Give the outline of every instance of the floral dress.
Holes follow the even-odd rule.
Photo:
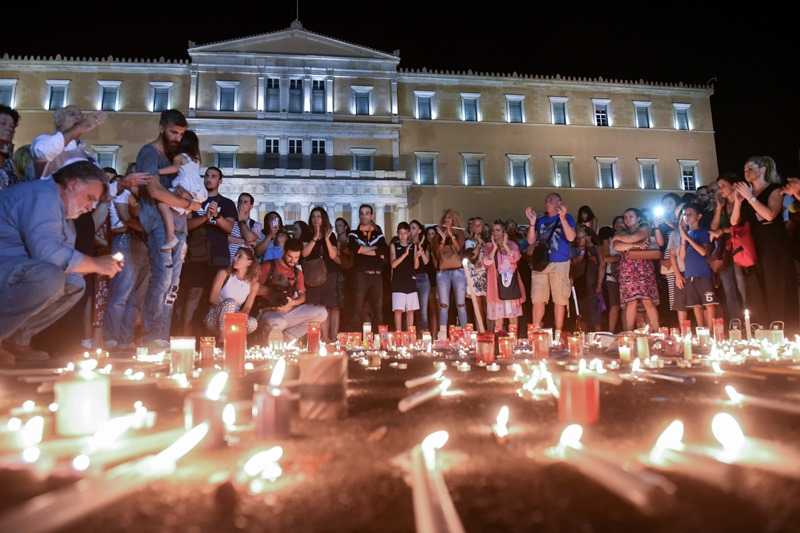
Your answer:
[[[622,252],[620,259],[619,285],[620,287],[620,302],[623,307],[629,302],[637,300],[652,300],[657,306],[659,303],[659,295],[656,277],[655,261],[651,259],[630,259],[627,252]]]
[[[479,255],[475,262],[468,260],[466,264],[470,277],[467,288],[467,295],[485,296],[487,289],[487,271],[483,263],[484,250],[482,248]],[[465,242],[465,250],[473,250],[477,245],[476,241],[468,238]]]

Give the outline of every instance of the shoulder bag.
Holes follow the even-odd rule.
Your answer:
[[[555,224],[547,240],[545,241],[536,243],[532,250],[530,262],[533,271],[541,272],[546,268],[550,261],[549,256],[549,246],[556,229]]]
[[[322,247],[325,245],[322,241],[318,241],[314,248],[319,247],[319,256],[305,259],[302,264],[305,285],[311,287],[318,287],[323,285],[327,279],[327,267],[324,260]]]
[[[520,284],[517,271],[511,272],[506,272],[500,273],[499,268],[497,255],[496,253],[494,258],[497,271],[497,282],[498,296],[500,300],[517,300],[521,298]]]
[[[462,265],[460,255],[455,251],[455,247],[451,244],[441,244],[439,251],[439,270],[448,270],[462,268]]]
[[[751,231],[749,221],[745,220],[740,224],[732,226],[730,236],[728,240],[727,247],[730,252],[733,259],[734,263],[742,267],[749,267],[755,265],[757,261],[757,257],[755,245]]]

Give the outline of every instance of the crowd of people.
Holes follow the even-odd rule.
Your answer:
[[[224,172],[210,165],[201,177],[199,140],[179,110],[162,111],[155,140],[141,147],[136,158],[120,176],[113,168],[100,169],[80,138],[107,121],[105,112],[86,114],[72,105],[54,112],[55,133],[42,133],[21,149],[13,149],[14,131],[21,118],[15,110],[0,105],[0,339],[0,364],[46,359],[48,350],[36,348],[34,338],[69,319],[83,347],[125,352],[143,344],[154,350],[168,349],[170,335],[222,336],[227,313],[246,313],[251,345],[302,339],[310,322],[319,322],[322,340],[334,343],[340,331],[362,331],[363,324],[390,325],[393,329],[446,334],[448,325],[473,323],[478,331],[550,326],[557,330],[618,331],[678,325],[686,320],[709,328],[715,318],[741,319],[743,310],[764,327],[781,322],[789,332],[798,329],[798,288],[800,179],[779,177],[771,157],[747,158],[741,177],[732,171],[685,195],[666,193],[658,206],[621,206],[619,215],[604,224],[587,204],[579,207],[574,217],[558,192],[547,193],[540,214],[530,205],[524,213],[527,224],[520,225],[512,218],[488,220],[447,208],[436,223],[427,225],[417,220],[401,221],[387,233],[375,223],[372,205],[360,205],[357,222],[334,218],[321,206],[312,207],[308,219],[285,223],[280,214],[270,210],[261,221],[251,218],[255,197],[244,191],[235,200],[220,193]],[[728,241],[744,226],[755,242],[755,264],[741,265]]]

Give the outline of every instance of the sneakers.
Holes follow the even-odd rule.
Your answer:
[[[49,355],[46,351],[33,349],[29,346],[16,344],[10,341],[4,340],[2,343],[2,348],[7,352],[11,353],[15,358],[16,362],[35,362],[46,361],[50,359]],[[4,357],[0,356],[0,360]]]
[[[92,340],[90,339],[82,339],[80,344],[83,348],[90,349],[92,348]]]
[[[173,249],[179,242],[179,240],[175,236],[172,240],[166,243],[162,246],[161,245],[160,250],[163,252],[167,252]]]

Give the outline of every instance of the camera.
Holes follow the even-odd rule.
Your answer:
[[[653,212],[655,217],[659,218],[664,216],[664,209],[662,206],[658,206],[654,208]]]

